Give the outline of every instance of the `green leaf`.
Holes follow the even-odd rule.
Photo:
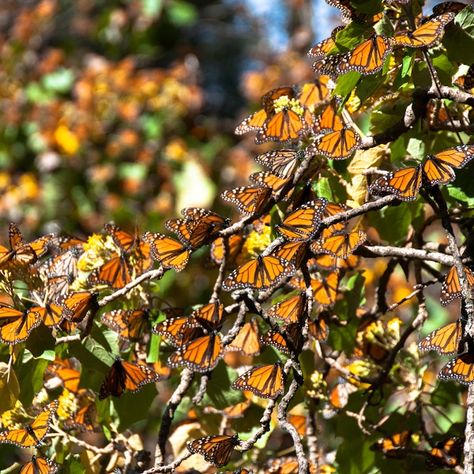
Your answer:
[[[334,91],[334,95],[343,97],[343,101],[344,103],[355,88],[362,75],[356,71],[352,71],[342,75],[338,78],[336,87]]]
[[[53,355],[53,359],[49,360],[54,360],[55,339],[52,337],[51,330],[42,324],[31,332],[26,344],[27,349],[31,352],[34,357],[39,357],[46,358],[42,356],[45,352],[47,353],[52,351]]]
[[[167,9],[168,14],[171,22],[177,26],[183,26],[188,25],[194,22],[197,18],[198,13],[196,8],[191,4],[187,2],[174,0],[170,3]]]
[[[316,183],[313,188],[316,193],[318,197],[322,197],[328,199],[329,201],[333,201],[334,199],[332,188],[330,183],[329,178],[324,178],[324,177],[319,179]]]
[[[355,421],[344,415],[339,421],[337,427],[338,435],[343,436],[343,441],[339,446],[337,450],[336,459],[338,466],[338,472],[350,474],[363,474],[371,472],[374,465],[375,458],[375,454],[371,447],[373,442],[368,440],[360,434],[360,430]]]
[[[66,93],[70,91],[74,82],[74,74],[71,69],[61,68],[44,76],[42,79],[42,83],[45,89],[57,93]]]
[[[426,153],[425,144],[423,140],[415,138],[410,138],[408,142],[407,148],[406,151],[413,157],[421,161],[424,157]]]
[[[397,206],[390,206],[376,213],[370,213],[368,216],[370,225],[375,227],[377,230],[381,239],[387,241],[396,243],[404,240],[406,237],[408,229],[414,217],[418,215],[420,209],[423,205],[419,200],[411,203],[404,203]]]
[[[152,403],[158,392],[154,383],[146,384],[138,393],[125,392],[120,398],[112,397],[112,402],[117,412],[120,421],[119,425],[121,431],[129,427],[134,423],[141,420],[146,420],[148,416],[148,411]]]
[[[338,48],[339,52],[345,52],[351,50],[355,47],[361,43],[370,35],[372,30],[371,28],[356,22],[352,22],[337,34],[335,42]]]
[[[23,405],[28,406],[30,405],[34,397],[39,391],[43,384],[43,379],[44,373],[48,364],[48,361],[44,359],[35,359],[29,351],[25,350],[21,364],[16,369],[17,375],[20,382],[20,396],[19,398]]]
[[[242,401],[242,394],[241,392],[230,387],[232,382],[237,376],[236,372],[221,361],[213,371],[210,379],[208,383],[207,391],[202,403],[203,406],[210,405],[218,409],[222,409],[226,407]]]
[[[455,19],[446,29],[443,40],[443,44],[446,48],[448,56],[451,61],[459,62],[465,64],[470,64],[474,63],[474,9],[470,6],[459,12]]]
[[[141,0],[144,14],[148,17],[153,17],[157,16],[160,12],[163,6],[163,0]]]

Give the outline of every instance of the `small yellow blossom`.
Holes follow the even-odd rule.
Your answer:
[[[77,135],[64,125],[60,125],[54,132],[54,138],[57,144],[61,151],[69,155],[74,155],[78,150],[80,146],[80,143]]]
[[[77,409],[77,404],[75,395],[65,388],[58,398],[58,403],[59,401],[57,412],[57,416],[61,419],[66,419],[70,417]]]
[[[260,232],[255,230],[250,233],[247,238],[243,246],[241,254],[242,258],[246,259],[250,258],[254,258],[262,252],[271,242],[271,230],[270,226],[265,225]]]
[[[273,101],[273,106],[276,114],[286,109],[291,110],[298,115],[301,116],[304,114],[304,108],[297,99],[289,99],[289,96],[284,95]]]
[[[11,429],[20,428],[24,421],[26,413],[25,412],[20,401],[17,399],[15,406],[10,410],[4,411],[0,418],[0,423],[3,428],[7,429]]]
[[[322,373],[314,370],[310,378],[312,386],[307,392],[307,394],[310,398],[322,400],[327,400],[327,384]]]

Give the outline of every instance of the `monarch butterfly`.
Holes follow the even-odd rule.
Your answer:
[[[321,198],[315,201],[304,204],[285,217],[282,224],[278,225],[277,229],[280,234],[288,240],[293,241],[305,241],[311,239],[318,230],[320,225],[324,209],[327,203],[327,199]]]
[[[321,315],[315,320],[308,319],[308,327],[309,335],[318,341],[326,341],[329,335],[329,328],[326,319]]]
[[[286,299],[274,305],[266,311],[266,315],[269,317],[282,320],[288,323],[296,323],[300,321],[306,309],[306,297],[305,293],[300,293],[296,295]]]
[[[59,303],[62,308],[63,308],[65,317],[68,321],[76,323],[81,322],[89,311],[93,314],[98,311],[97,298],[97,294],[89,291],[81,291],[77,292],[73,292],[65,296]]]
[[[111,395],[119,398],[125,390],[135,392],[141,390],[145,384],[152,383],[160,380],[160,376],[147,366],[125,361],[117,357],[115,361],[106,375],[99,392],[99,400],[104,399]]]
[[[351,52],[327,56],[323,59],[314,63],[313,68],[316,72],[334,77],[352,71],[356,71],[364,75],[368,75],[373,74],[381,70],[389,53],[392,51],[392,43],[390,39],[380,35],[373,35],[372,37],[355,47]]]
[[[259,256],[234,270],[225,280],[222,287],[225,291],[230,291],[241,288],[248,288],[260,290],[265,290],[273,287],[277,285],[286,277],[294,273],[295,269],[293,265],[279,257],[270,255],[265,257]]]
[[[214,328],[220,327],[222,324],[224,313],[224,306],[217,300],[210,303],[202,306],[194,311],[193,312],[190,317],[190,321],[195,320],[199,324],[204,325],[207,330],[207,326]]]
[[[272,459],[268,464],[268,469],[265,470],[265,474],[298,474],[299,468],[299,464],[297,458],[293,457],[281,457],[276,459]],[[310,468],[310,473],[316,472]]]
[[[226,262],[227,264],[232,265],[242,249],[244,242],[244,238],[239,234],[233,234],[229,236],[227,243],[227,253],[225,254]],[[220,265],[224,258],[225,246],[223,237],[218,237],[211,245],[211,249],[210,253],[212,261]]]
[[[438,375],[438,379],[444,380],[453,379],[464,384],[469,384],[474,382],[474,355],[469,352],[462,354],[448,362],[441,370]]]
[[[430,451],[427,461],[428,466],[433,469],[440,467],[453,468],[460,465],[461,461],[463,445],[463,439],[461,438],[453,437],[446,440],[438,442]]]
[[[235,419],[243,417],[244,414],[247,409],[251,405],[251,401],[250,400],[246,400],[246,401],[238,403],[234,405],[227,407],[223,410],[222,409],[222,414],[228,419]]]
[[[306,432],[306,426],[307,420],[306,416],[302,415],[292,414],[289,413],[287,416],[287,420],[294,426],[300,436],[305,436]]]
[[[321,277],[317,278],[313,276],[311,279],[311,286],[313,294],[313,299],[321,305],[324,306],[329,306],[334,304],[336,300],[339,278],[339,273],[337,271],[329,273],[326,277]],[[302,290],[306,288],[303,280],[299,278],[293,278],[290,282],[290,286]]]
[[[446,1],[448,2],[443,2],[438,4],[434,6],[432,10],[434,15],[437,16],[448,12],[457,13],[464,9],[468,4],[454,1]]]
[[[223,305],[216,301],[203,306],[192,313],[185,324],[185,328],[202,328],[207,334],[193,339],[180,347],[176,352],[172,354],[168,360],[168,364],[172,367],[184,365],[192,370],[200,372],[207,372],[213,369],[217,364],[222,354],[222,342],[221,337],[217,332],[221,326],[224,313]]]
[[[436,17],[424,23],[415,30],[413,31],[406,31],[395,34],[393,38],[393,44],[396,46],[405,46],[413,48],[428,48],[434,45],[440,41],[443,35],[445,26],[453,20],[456,14],[449,12]]]
[[[168,358],[168,365],[172,367],[185,366],[194,371],[204,373],[213,369],[219,361],[222,355],[222,342],[221,335],[214,331],[209,334],[191,340],[181,347]]]
[[[360,230],[356,231],[348,232],[344,230],[339,230],[335,229],[330,226],[322,232],[320,239],[312,243],[310,247],[315,254],[322,253],[326,253],[342,259],[346,259],[362,244],[366,241],[366,233]]]
[[[265,208],[272,193],[272,188],[267,187],[244,186],[246,187],[240,187],[224,191],[221,195],[222,199],[232,203],[237,206],[238,210],[243,214],[251,216],[252,215],[258,214]]]
[[[264,109],[260,109],[243,120],[236,128],[234,133],[237,135],[241,135],[246,133],[252,131],[260,130],[263,126],[268,117],[267,113]]]
[[[79,408],[74,414],[71,422],[68,423],[68,426],[72,428],[78,429],[81,431],[96,431],[96,425],[95,421],[97,414],[96,407],[94,401],[88,401],[85,405]]]
[[[474,65],[471,65],[465,75],[463,75],[457,78],[454,82],[454,84],[455,84],[467,91],[470,91],[473,87],[474,89]]]
[[[385,438],[378,440],[373,447],[375,449],[383,452],[384,455],[388,457],[392,457],[396,458],[400,456],[402,450],[407,447],[410,439],[411,432],[407,430],[399,433],[396,433]]]
[[[176,316],[174,314],[170,316],[166,320],[156,325],[151,332],[161,335],[166,342],[177,347],[180,347],[191,340],[202,335],[203,331],[201,326],[196,327],[191,317],[182,315]]]
[[[105,284],[110,286],[114,289],[118,289],[122,288],[132,280],[132,269],[127,259],[126,254],[117,254],[91,274],[90,281],[93,284]]]
[[[400,169],[380,177],[369,186],[369,192],[374,195],[394,194],[400,201],[413,201],[417,196],[422,183],[422,174],[421,165],[414,167],[409,167]]]
[[[9,239],[10,249],[0,245],[0,268],[5,266],[11,263],[15,263],[19,265],[26,265],[34,263],[37,259],[37,255],[32,247],[24,241],[22,234],[16,224],[10,222],[9,229]]]
[[[187,264],[191,254],[191,248],[171,238],[159,233],[145,232],[144,239],[150,244],[151,254],[152,258],[156,260],[165,268],[171,268],[178,272],[183,270]]]
[[[318,269],[334,271],[336,269],[353,269],[357,267],[359,263],[360,258],[354,255],[350,255],[345,259],[344,259],[327,254],[321,254],[312,259],[308,260],[308,265],[315,265]]]
[[[66,359],[66,360],[57,359],[47,367],[46,374],[49,378],[47,384],[50,388],[53,385],[51,381],[53,379],[59,379],[59,382],[69,391],[73,393],[77,393],[79,388],[80,378],[81,373],[73,365],[70,360]]]
[[[315,154],[321,154],[330,159],[341,160],[349,158],[359,146],[361,142],[360,135],[350,127],[346,126],[338,131],[330,131],[322,135],[318,136],[313,144],[307,148],[306,153],[307,156],[311,156]]]
[[[54,300],[58,300],[62,298],[69,292],[69,288],[74,279],[73,275],[59,275],[55,276],[47,277],[47,286],[45,292],[50,299]]]
[[[55,463],[48,459],[40,457],[32,456],[31,461],[23,465],[20,471],[19,470],[19,474],[54,474],[58,471],[58,467]]]
[[[295,268],[299,268],[306,255],[308,246],[308,242],[287,242],[280,245],[274,250],[274,255],[284,260],[292,263]]]
[[[258,325],[255,319],[251,320],[251,321],[244,324],[233,341],[226,346],[226,351],[238,351],[248,356],[254,356],[260,354],[260,347]]]
[[[359,23],[364,23],[373,24],[379,21],[383,17],[383,13],[377,13],[372,15],[363,13],[358,11],[349,0],[325,0],[328,4],[339,9],[341,13],[341,17],[344,23],[349,23],[352,21]]]
[[[313,46],[308,52],[308,56],[319,59],[327,56],[336,45],[336,42],[335,42],[337,34],[345,28],[341,24],[332,30],[330,38],[325,39]]]
[[[278,330],[270,330],[260,338],[260,342],[264,345],[271,345],[284,354],[289,354],[293,351],[299,353],[301,350],[303,343],[303,337],[300,323],[285,324],[285,329]]]
[[[139,340],[148,326],[149,317],[149,313],[147,309],[126,310],[118,309],[103,314],[101,320],[104,324],[118,333],[121,338],[133,340]]]
[[[446,306],[451,302],[456,299],[461,298],[462,294],[462,290],[457,270],[455,266],[453,266],[446,275],[441,288],[441,295],[440,300],[442,305]],[[474,285],[474,274],[468,267],[464,266],[464,270],[468,285],[472,288]]]
[[[328,76],[321,76],[315,79],[311,82],[303,84],[300,88],[298,96],[299,101],[301,105],[307,108],[313,109],[317,106],[326,101],[329,96],[330,90],[334,85],[330,83],[332,82]]]
[[[294,141],[299,139],[306,126],[304,116],[300,114],[301,107],[299,103],[293,104],[290,102],[264,123],[263,127],[257,132],[256,143],[260,144],[270,140],[272,141],[285,142]]]
[[[313,128],[317,132],[330,131],[334,132],[337,131],[341,131],[345,127],[345,123],[341,115],[338,110],[339,108],[340,99],[338,97],[334,97],[325,107],[322,111],[318,116],[315,124]]]
[[[292,177],[301,160],[305,153],[289,149],[282,149],[280,150],[275,150],[258,155],[255,157],[255,161],[259,164],[270,169],[273,174],[281,178],[288,178]]]
[[[255,130],[258,130],[256,142],[261,143],[269,140],[284,141],[292,140],[298,137],[304,126],[304,122],[300,114],[301,105],[295,100],[295,90],[293,87],[285,86],[270,91],[262,97],[263,108],[243,120],[236,128],[235,133],[239,135]],[[295,104],[291,101],[296,101]]]
[[[42,320],[41,315],[35,311],[21,311],[9,306],[0,306],[0,339],[2,343],[13,345],[23,342],[28,338],[33,329],[40,325]]]
[[[275,364],[258,366],[251,369],[240,376],[233,382],[232,387],[239,390],[250,391],[262,398],[273,399],[277,397],[283,392],[284,386],[283,372],[279,363]]]
[[[181,211],[186,219],[176,219],[168,220],[165,225],[171,231],[175,233],[183,244],[188,245],[193,248],[197,248],[207,243],[214,238],[219,231],[226,227],[228,220],[211,211],[200,208],[186,208]]]
[[[232,265],[239,254],[242,248],[244,241],[244,237],[239,234],[233,234],[228,238],[227,247],[227,253],[225,253],[226,263]],[[210,252],[211,259],[217,264],[221,264],[223,260],[225,251],[224,238],[220,237],[212,242]]]
[[[252,183],[267,188],[271,188],[272,193],[277,193],[289,182],[289,178],[281,178],[268,172],[259,172],[251,175],[249,179]]]
[[[48,278],[60,276],[66,276],[74,279],[77,275],[78,269],[77,265],[80,257],[84,251],[82,247],[77,247],[72,247],[63,253],[55,257],[46,264],[45,268],[45,272]]]
[[[5,430],[0,433],[0,443],[9,443],[24,448],[35,447],[41,444],[47,433],[49,432],[53,416],[55,415],[58,405],[57,399],[45,407],[39,414],[32,423],[20,429]]]
[[[438,184],[447,184],[455,179],[455,174],[452,168],[461,169],[474,158],[474,145],[461,145],[459,146],[453,147],[440,152],[434,155],[429,155],[423,164],[423,177],[427,184],[431,186]]]
[[[186,444],[187,448],[191,453],[202,455],[206,461],[218,467],[221,467],[227,464],[234,448],[239,444],[239,438],[235,435],[232,436],[228,435],[214,435],[197,439]]]
[[[107,223],[104,227],[106,232],[111,236],[116,246],[124,253],[130,253],[135,250],[144,258],[148,258],[150,253],[148,243],[142,239],[139,235],[137,230],[133,235],[121,229],[116,225],[111,223]]]
[[[34,306],[29,309],[30,312],[35,312],[39,314],[45,326],[50,327],[55,327],[59,325],[63,320],[63,308],[55,303],[45,303],[45,306]]]

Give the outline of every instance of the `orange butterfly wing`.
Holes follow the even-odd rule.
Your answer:
[[[277,285],[287,276],[293,273],[295,270],[292,264],[281,259],[281,258],[269,255],[265,257],[257,257],[257,259],[251,260],[234,271],[227,277],[222,286],[224,290],[231,291],[240,288],[249,288],[261,290],[265,290]]]
[[[250,356],[254,356],[260,354],[260,347],[258,326],[256,321],[254,318],[253,320],[244,324],[233,341],[226,346],[226,351],[237,351],[241,352],[245,355]]]
[[[432,332],[421,341],[418,344],[419,349],[423,351],[436,350],[439,354],[448,355],[457,353],[462,336],[462,325],[459,320],[449,324]]]
[[[24,448],[34,447],[39,445],[49,431],[51,425],[52,419],[56,412],[58,405],[58,401],[53,401],[36,417],[34,421],[23,429],[19,429],[7,430],[0,432],[0,443],[9,443]]]
[[[152,258],[156,260],[165,268],[171,268],[178,272],[183,270],[187,264],[191,254],[191,250],[186,246],[179,242],[162,234],[147,232],[144,237],[150,245]]]
[[[299,322],[306,308],[306,297],[304,293],[299,294],[294,296],[280,302],[272,306],[266,313],[267,316],[278,319],[282,320],[288,323],[294,323]]]
[[[417,195],[422,183],[422,170],[420,165],[416,167],[409,167],[397,170],[379,178],[369,186],[369,193],[376,195],[393,194],[399,199],[403,201],[410,201],[416,199]]]
[[[198,439],[186,444],[190,452],[194,454],[201,454],[206,461],[218,467],[221,467],[227,464],[234,448],[238,443],[238,439],[236,436],[223,435],[211,436]]]
[[[283,372],[281,366],[278,364],[270,364],[253,368],[243,374],[233,382],[232,387],[239,390],[250,391],[262,398],[274,399],[284,391],[284,385]]]

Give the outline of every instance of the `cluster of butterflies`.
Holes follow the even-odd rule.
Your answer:
[[[450,355],[457,354],[457,357],[448,362],[441,370],[438,375],[439,378],[445,380],[453,379],[464,384],[469,384],[474,382],[474,355],[470,346],[471,342],[465,331],[466,321],[461,317],[455,321],[432,332],[419,342],[419,346],[420,350],[425,351],[434,350],[443,355]],[[454,300],[462,297],[462,289],[457,268],[453,266],[446,275],[442,285],[441,296],[441,304],[446,305]],[[474,288],[474,272],[466,265],[463,269],[468,286],[472,289]],[[465,352],[465,346],[468,346]]]
[[[335,85],[328,75],[322,75],[312,82],[306,83],[299,87],[295,86],[289,86],[273,89],[262,97],[262,108],[243,120],[237,127],[235,131],[238,135],[252,131],[257,131],[256,142],[261,143],[271,140],[283,143],[303,139],[307,136],[315,137],[314,141],[306,148],[305,153],[299,156],[312,156],[316,154],[320,154],[335,160],[342,160],[350,157],[359,146],[361,142],[361,137],[351,124],[349,119],[349,113],[342,106],[336,97],[331,99],[330,94]],[[266,184],[273,188],[274,192],[287,183],[280,181],[290,176],[293,165],[289,162],[281,165],[274,173],[274,177],[258,174],[254,178],[256,184]],[[264,165],[272,156],[260,158]]]
[[[451,437],[446,439],[432,444],[431,450],[427,452],[425,451],[417,450],[418,453],[426,458],[426,462],[428,470],[434,470],[442,468],[452,469],[461,464],[463,444],[464,442],[463,438]],[[410,444],[412,433],[408,430],[406,430],[378,440],[372,447],[373,450],[381,451],[387,457],[398,459],[403,458],[406,454]]]
[[[397,47],[422,48],[430,48],[438,44],[443,36],[445,27],[454,19],[455,15],[465,8],[467,4],[456,2],[445,2],[434,6],[432,15],[427,18],[420,18],[418,24],[414,30],[405,29],[395,32],[393,37],[376,34],[372,27],[366,30],[371,36],[351,50],[342,52],[338,43],[338,33],[343,30],[344,26],[337,27],[332,33],[330,38],[324,40],[312,47],[308,54],[316,60],[312,68],[320,74],[328,75],[335,78],[352,70],[364,75],[374,74],[382,69],[389,54]],[[372,16],[361,14],[355,10],[349,1],[327,0],[327,3],[340,9],[345,23],[353,22],[372,26],[384,18],[383,12]],[[406,3],[408,2],[389,2],[391,3]]]

